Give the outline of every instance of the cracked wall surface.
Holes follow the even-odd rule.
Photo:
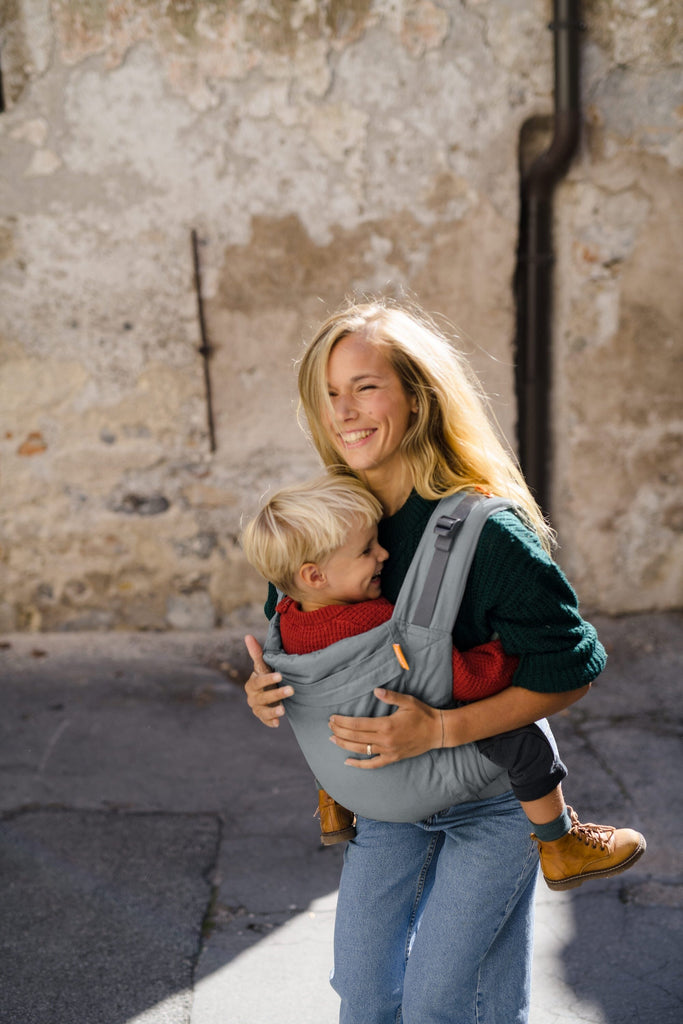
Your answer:
[[[450,321],[484,382],[505,435],[515,436],[513,284],[518,214],[518,146],[522,127],[552,113],[552,41],[547,0],[282,0],[187,0],[10,0],[0,13],[1,61],[6,110],[0,116],[0,447],[2,482],[0,537],[0,629],[204,629],[221,625],[235,608],[261,599],[263,584],[246,566],[238,545],[240,522],[266,490],[315,471],[317,461],[295,420],[295,361],[315,325],[349,295],[383,292],[410,297]],[[671,607],[680,602],[683,519],[681,496],[681,210],[683,86],[680,6],[673,2],[618,1],[583,4],[582,81],[584,128],[580,151],[556,194],[553,518],[562,542],[559,554],[585,604],[610,613]],[[197,230],[215,415],[216,452],[211,455],[190,236]]]

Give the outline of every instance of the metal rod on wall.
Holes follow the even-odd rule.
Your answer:
[[[5,106],[4,89],[3,82],[2,69],[0,65],[0,113],[3,113],[5,110]],[[0,59],[2,56],[2,49],[0,46]]]
[[[207,421],[211,454],[216,451],[216,445],[211,383],[209,361],[211,353],[211,348],[208,342],[205,322],[201,283],[201,276],[199,256],[199,242],[196,230],[192,229],[191,234],[193,257],[195,288],[197,299],[198,315],[200,331],[201,345],[198,350],[203,360],[207,414]]]

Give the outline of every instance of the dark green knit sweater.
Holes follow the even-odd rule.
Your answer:
[[[476,551],[453,635],[457,649],[465,650],[488,641],[495,632],[507,653],[521,656],[512,684],[540,692],[559,692],[581,687],[595,679],[604,668],[606,655],[593,627],[580,617],[576,595],[561,570],[544,551],[535,533],[523,525],[513,512],[502,511],[494,514],[485,524]],[[379,542],[391,554],[382,571],[382,595],[394,603],[420,539],[436,503],[422,498],[413,492],[403,507],[394,515],[379,522]],[[265,611],[270,618],[275,609],[275,589],[270,585]]]

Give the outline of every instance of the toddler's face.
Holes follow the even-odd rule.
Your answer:
[[[345,543],[334,552],[321,568],[327,579],[326,597],[335,604],[350,604],[379,597],[381,593],[380,576],[383,564],[389,556],[387,551],[378,544],[376,526],[366,527],[359,525],[357,529],[351,529]]]

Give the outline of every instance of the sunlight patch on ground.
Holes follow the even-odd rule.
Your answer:
[[[583,1024],[608,1024],[607,1018],[599,1007],[578,997],[565,981],[564,958],[567,947],[575,938],[576,928],[571,902],[571,894],[567,892],[552,892],[539,880],[536,901],[536,918],[534,956],[532,971],[532,1007],[528,1024],[574,1024],[578,1020]]]
[[[275,1020],[300,1024],[334,1024],[338,1017],[339,1000],[327,981],[332,965],[332,935],[337,893],[333,892],[312,902],[306,911],[269,934],[251,948],[196,984],[191,1024],[266,1024]]]
[[[128,1020],[125,1024],[180,1024],[188,1019],[188,1015],[192,1004],[192,993],[188,990],[184,990],[158,1003],[139,1014]]]
[[[190,1024],[270,1024],[275,1020],[288,1024],[336,1024],[339,1002],[328,981],[332,960],[333,927],[337,893],[333,892],[311,903],[307,910],[272,932],[246,951],[196,983]],[[576,936],[571,894],[547,892],[541,881],[538,888],[535,953],[533,969],[532,1008],[528,1024],[610,1024],[601,1008],[577,995],[566,982],[564,964],[565,951]],[[174,1021],[175,999],[168,1000],[168,1016],[159,1013],[163,1003],[127,1024],[163,1024]]]

